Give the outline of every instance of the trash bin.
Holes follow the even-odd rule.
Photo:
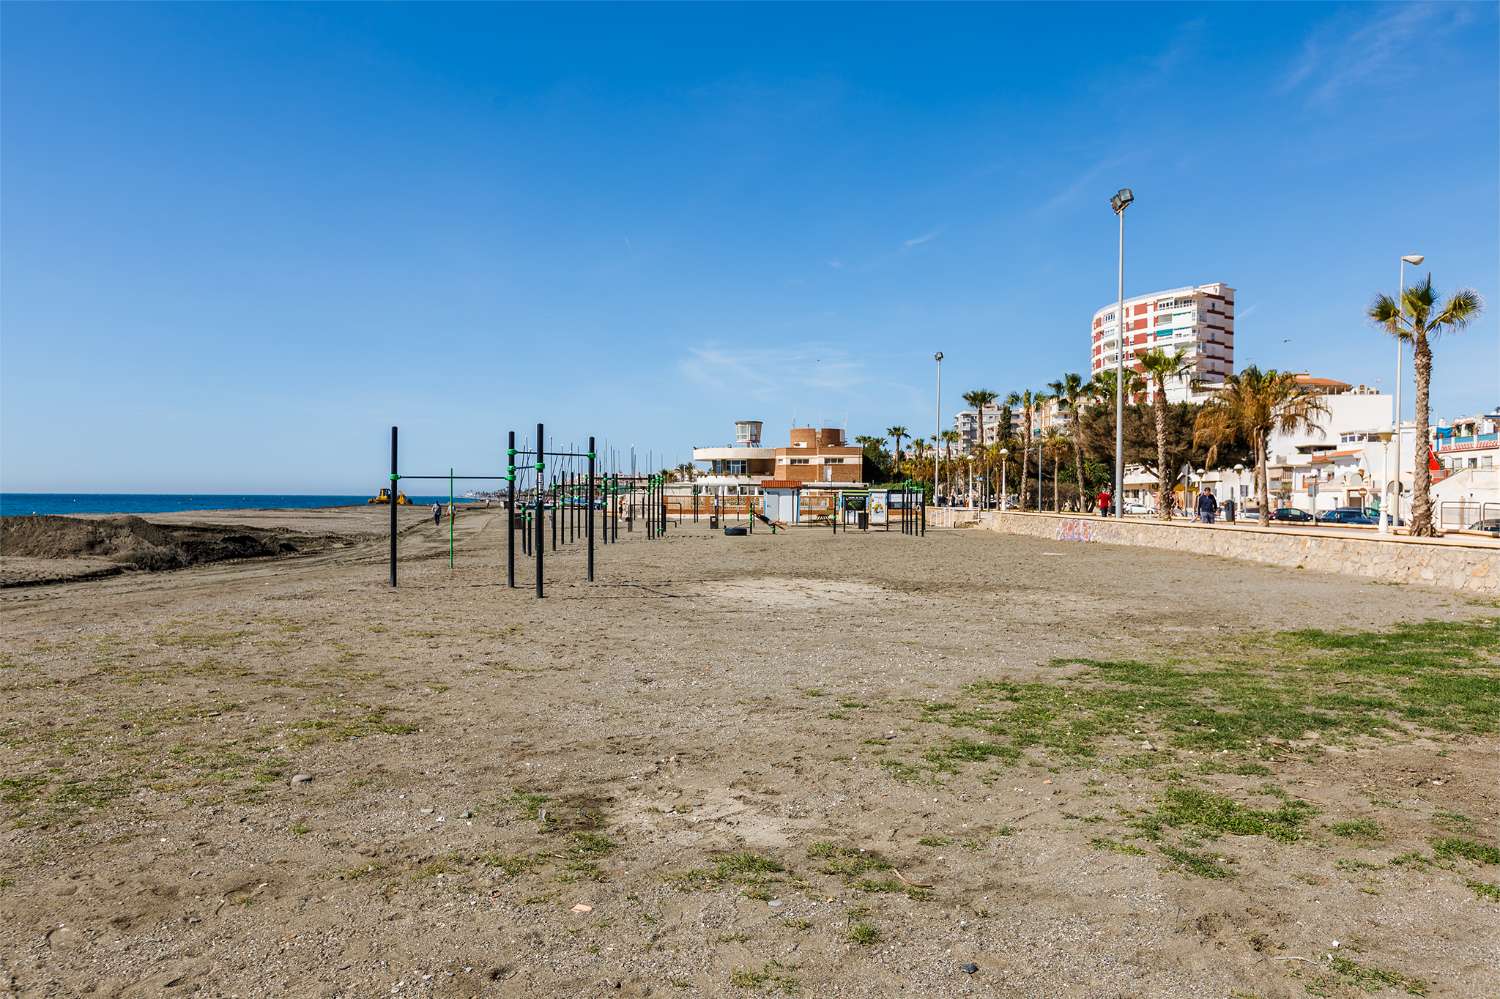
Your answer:
[[[710,515],[709,525],[711,530],[717,530],[719,526],[719,518],[716,513]]]
[[[857,514],[857,525],[860,530],[868,530],[869,522],[869,514],[867,510],[860,510]]]

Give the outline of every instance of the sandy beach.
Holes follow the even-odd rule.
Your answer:
[[[548,556],[548,598],[504,588],[504,511],[466,510],[459,519],[457,567],[425,510],[403,510],[401,588],[386,585],[385,508],[151,516],[154,525],[244,527],[322,539],[291,554],[0,590],[0,746],[4,767],[0,985],[19,995],[862,996],[1472,996],[1500,993],[1500,611],[1462,595],[1172,553],[950,529],[923,537],[808,531],[730,538],[689,523],[650,543],[638,529],[599,551],[597,583],[584,583],[581,545]]]

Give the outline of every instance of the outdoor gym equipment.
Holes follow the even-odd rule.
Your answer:
[[[598,475],[594,437],[589,437],[587,452],[547,450],[543,423],[536,424],[536,450],[517,450],[515,431],[509,433],[505,475],[456,475],[451,468],[447,475],[409,475],[398,472],[398,427],[391,427],[391,490],[397,490],[400,480],[449,480],[449,565],[454,563],[454,486],[457,481],[506,481],[508,524],[506,547],[507,587],[516,588],[516,531],[520,525],[523,555],[535,557],[535,596],[544,597],[544,557],[550,496],[550,529],[553,551],[582,537],[586,545],[586,577],[591,583],[595,576],[596,519],[604,543],[618,542],[619,502],[606,502],[602,517],[596,517],[595,503],[597,494],[619,496],[618,475]],[[389,580],[392,587],[398,586],[398,503],[390,503]],[[565,467],[553,473],[550,483],[545,477],[548,458],[558,458]],[[525,508],[518,510],[518,503],[524,501]],[[576,466],[586,460],[586,469]]]

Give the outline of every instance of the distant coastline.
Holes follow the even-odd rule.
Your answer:
[[[198,493],[192,494],[32,493],[0,492],[0,516],[87,514],[147,514],[192,511],[259,509],[300,509],[365,505],[370,495],[233,494]],[[448,496],[410,496],[413,505],[429,505],[434,502],[447,502]]]

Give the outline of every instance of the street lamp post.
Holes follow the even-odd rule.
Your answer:
[[[1125,210],[1133,201],[1133,192],[1128,188],[1121,188],[1111,199],[1110,204],[1119,220],[1119,248],[1116,322],[1117,326],[1116,401],[1115,469],[1114,484],[1115,514],[1118,519],[1123,517],[1123,420],[1124,400],[1123,359],[1125,331],[1125,319],[1123,307],[1124,217]]]
[[[939,351],[934,354],[936,370],[935,423],[935,431],[933,439],[934,449],[934,460],[933,503],[937,505],[940,480],[939,476],[941,455],[941,362],[945,356]]]
[[[1394,410],[1393,429],[1396,440],[1396,452],[1394,462],[1393,502],[1395,506],[1395,517],[1399,522],[1401,487],[1401,449],[1402,441],[1401,418],[1401,390],[1404,347],[1401,339],[1396,337],[1396,366],[1394,396]],[[1407,263],[1417,266],[1424,262],[1426,256],[1419,254],[1408,254],[1400,257],[1397,307],[1399,311],[1404,309],[1404,268]],[[1382,503],[1383,512],[1386,504]]]
[[[999,450],[999,454],[1002,459],[1002,475],[999,502],[999,509],[1003,511],[1007,508],[1007,463],[1008,449],[1003,447]]]

